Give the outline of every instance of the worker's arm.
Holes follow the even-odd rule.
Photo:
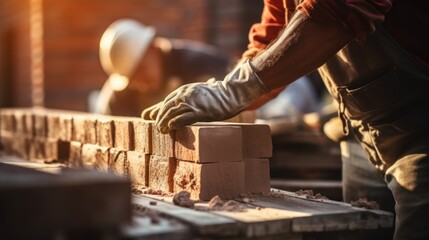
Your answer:
[[[353,37],[348,32],[333,23],[324,25],[314,21],[302,12],[297,12],[286,29],[273,45],[268,48],[265,52],[254,58],[252,62],[248,61],[239,65],[222,81],[213,81],[201,84],[200,83],[184,85],[172,93],[165,99],[157,117],[157,126],[160,131],[165,133],[178,128],[200,121],[213,121],[227,119],[237,114],[250,105],[256,99],[268,93],[270,89],[274,89],[285,85],[316,68],[345,45]],[[260,77],[254,72],[255,68],[259,73]]]
[[[251,104],[255,100],[268,93],[270,89],[275,89],[288,84],[315,69],[326,61],[355,37],[352,31],[343,27],[342,22],[334,21],[318,21],[302,11],[298,11],[293,17],[285,30],[278,39],[261,54],[257,56],[250,62],[238,65],[234,71],[225,77],[223,81],[213,81],[201,84],[191,84],[183,86],[172,93],[165,99],[157,117],[157,126],[161,133],[200,121],[213,121],[227,119],[239,113]]]

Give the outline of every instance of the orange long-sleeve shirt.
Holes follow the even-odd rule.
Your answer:
[[[264,0],[264,7],[260,23],[254,24],[250,30],[249,35],[249,42],[248,49],[243,54],[242,58],[252,58],[267,47],[279,34],[286,25],[296,10],[302,11],[316,21],[334,21],[338,22],[346,29],[353,34],[356,40],[364,39],[366,35],[374,31],[376,24],[381,23],[385,28],[410,55],[414,56],[416,60],[429,68],[429,48],[427,44],[429,41],[429,35],[425,33],[429,26],[429,1],[425,0],[415,0],[413,1],[399,0],[309,0],[301,1],[301,4],[296,5],[294,0]],[[278,95],[283,88],[274,90],[254,103],[249,109],[258,107]]]
[[[297,10],[301,10],[317,21],[335,21],[340,22],[342,26],[351,32],[357,40],[365,38],[366,35],[374,31],[374,25],[380,23],[384,26],[387,31],[400,43],[403,48],[416,58],[420,62],[429,67],[429,35],[425,33],[429,27],[429,1],[425,0],[345,0],[341,1],[337,0],[305,0],[299,5],[295,5],[295,0],[264,0],[264,7],[260,23],[254,24],[250,30],[248,50],[244,52],[243,58],[251,58],[264,49],[277,37],[279,33],[287,24],[293,13]]]

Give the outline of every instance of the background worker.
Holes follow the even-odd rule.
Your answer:
[[[96,97],[94,109],[95,113],[128,116],[139,116],[142,110],[162,100],[169,92],[186,83],[204,81],[212,77],[221,77],[226,74],[230,63],[231,56],[221,50],[209,45],[194,41],[178,39],[169,39],[157,36],[154,28],[130,19],[122,19],[111,24],[104,33],[100,41],[100,61],[103,68],[109,77]]]
[[[185,85],[170,93],[159,108],[156,120],[156,124],[159,131],[166,133],[174,129],[200,121],[211,121],[227,119],[237,114],[268,94],[317,68],[331,94],[339,102],[339,114],[345,133],[352,131],[366,151],[372,164],[384,178],[396,202],[396,214],[395,239],[429,239],[429,106],[426,92],[429,86],[429,57],[427,45],[429,37],[423,30],[429,28],[429,5],[427,1],[421,0],[410,3],[404,0],[361,0],[353,1],[319,0],[307,0],[296,6],[295,1],[265,0],[265,6],[261,23],[253,27],[250,33],[251,44],[246,55],[252,60],[244,61],[220,81],[211,80],[205,83],[194,83]],[[277,26],[287,26],[276,39]],[[263,52],[259,50],[275,39]],[[260,53],[254,55],[248,53]]]

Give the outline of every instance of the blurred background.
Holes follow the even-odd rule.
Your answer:
[[[238,58],[247,45],[247,33],[252,24],[260,20],[263,2],[258,0],[66,0],[0,0],[0,107],[26,107],[42,105],[52,108],[86,111],[88,107],[88,95],[92,90],[100,89],[107,77],[100,65],[98,55],[98,44],[104,30],[114,21],[121,18],[131,18],[156,27],[159,36],[171,38],[182,38],[195,40],[211,44],[226,50]]]

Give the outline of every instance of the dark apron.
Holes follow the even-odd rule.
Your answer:
[[[369,154],[372,162],[382,173],[400,157],[407,152],[411,142],[422,142],[424,137],[414,132],[429,127],[429,99],[428,95],[429,85],[429,71],[424,66],[420,65],[404,50],[379,26],[375,32],[362,41],[352,41],[319,69],[320,74],[332,96],[338,100],[340,117],[344,120],[345,132],[351,129]]]

